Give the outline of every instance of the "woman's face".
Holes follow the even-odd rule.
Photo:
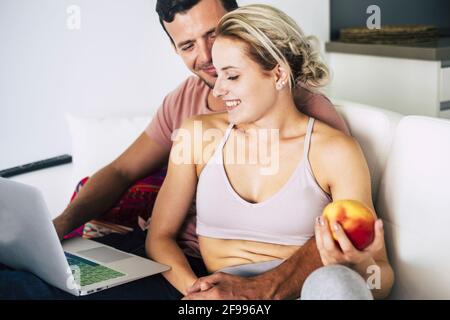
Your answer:
[[[234,124],[251,123],[257,121],[267,114],[275,104],[278,94],[275,87],[276,81],[275,72],[272,71],[263,73],[262,67],[249,58],[246,52],[246,45],[244,42],[222,37],[218,37],[214,44],[212,50],[213,63],[218,73],[218,77],[214,87],[214,95],[223,99],[226,104],[229,117],[229,122]]]

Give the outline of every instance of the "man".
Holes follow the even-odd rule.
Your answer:
[[[215,29],[222,16],[237,7],[236,0],[158,0],[156,8],[162,25],[178,55],[182,58],[185,64],[197,77],[190,77],[166,97],[161,107],[148,127],[122,155],[92,176],[75,199],[54,222],[55,227],[60,238],[74,229],[91,220],[99,217],[114,205],[120,197],[134,182],[151,174],[167,164],[171,143],[171,133],[180,126],[185,118],[198,114],[225,111],[224,102],[213,96],[212,91],[217,75],[212,63],[211,50],[215,37]],[[288,260],[277,268],[255,278],[244,278],[222,274],[217,274],[199,280],[187,299],[237,299],[241,298],[254,299],[281,299],[297,297],[304,281],[309,274],[322,265],[314,239],[311,239]],[[88,297],[127,298],[181,298],[160,274],[129,284],[108,290]],[[295,102],[303,112],[321,120],[347,133],[348,129],[331,104],[325,97],[300,89]],[[188,239],[186,249],[190,263],[198,276],[206,275],[206,271],[199,258],[197,245],[195,241],[195,215],[190,215],[182,234],[182,238]],[[97,240],[123,249],[124,243],[131,240],[142,247],[146,233],[124,236],[115,235]],[[68,297],[53,288],[43,288],[43,284],[39,282],[38,287],[45,292],[44,297]],[[9,280],[6,275],[0,273],[0,282]],[[22,277],[17,271],[14,275],[16,281]],[[24,278],[36,282],[32,276],[28,274]]]

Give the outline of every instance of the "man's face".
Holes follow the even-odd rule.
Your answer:
[[[174,43],[177,52],[183,60],[185,64],[192,72],[200,77],[212,89],[217,77],[216,71],[212,63],[211,49],[215,39],[215,30],[220,19],[227,13],[219,0],[201,0],[200,2],[185,13],[181,14],[176,14],[174,21],[170,23],[164,22],[167,31],[170,35]]]

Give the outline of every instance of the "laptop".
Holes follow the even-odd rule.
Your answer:
[[[83,296],[169,270],[169,267],[135,255],[124,252],[97,242],[81,238],[74,238],[60,242],[44,199],[40,191],[34,187],[6,179],[0,177],[0,263],[17,270],[24,270],[32,273],[53,286],[76,296]]]

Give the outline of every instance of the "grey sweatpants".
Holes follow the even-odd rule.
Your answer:
[[[300,295],[300,300],[373,300],[373,297],[364,280],[357,272],[343,265],[330,265],[319,268],[308,276],[303,285]],[[219,271],[226,273],[244,277],[248,277],[255,276],[270,270],[280,265],[285,260],[273,260],[271,261],[241,265],[225,268]]]

